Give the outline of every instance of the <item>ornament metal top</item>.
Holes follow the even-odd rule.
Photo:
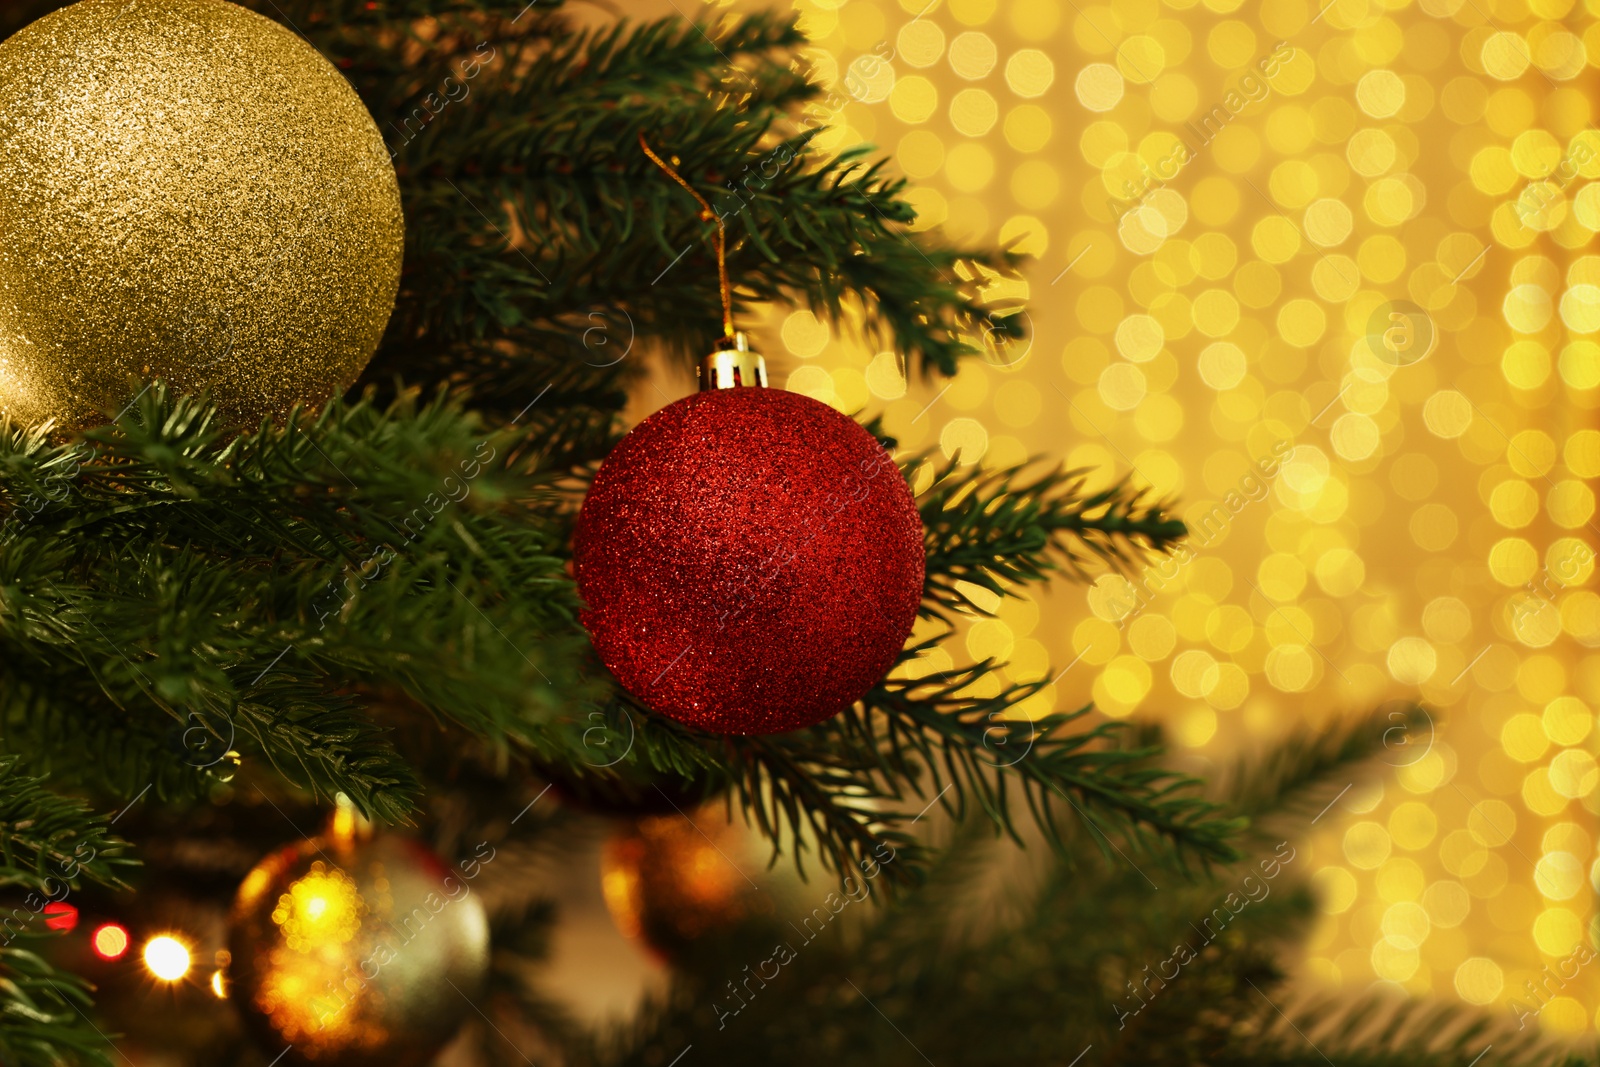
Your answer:
[[[730,338],[724,338],[711,353],[704,357],[698,369],[700,391],[741,387],[766,387],[768,383],[767,370],[763,356],[750,350],[747,335],[737,330]]]
[[[319,403],[354,380],[377,346],[396,298],[403,248],[403,220],[397,180],[380,133],[350,83],[296,32],[225,0],[84,0],[43,17],[0,44],[0,412],[25,423],[54,419],[66,430],[95,424],[122,406],[143,381],[163,377],[182,391],[208,390],[228,418],[242,423],[282,414],[297,402]]]

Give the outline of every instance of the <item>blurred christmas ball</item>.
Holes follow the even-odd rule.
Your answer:
[[[483,988],[489,954],[487,917],[467,882],[481,869],[475,861],[453,872],[420,843],[391,834],[364,840],[338,826],[329,835],[286,847],[261,862],[241,883],[230,919],[230,995],[268,1053],[287,1049],[290,1062],[358,1067],[416,1067],[427,1062],[453,1036]]]
[[[748,923],[776,916],[776,904],[793,888],[782,879],[764,875],[761,886],[746,871],[759,872],[764,866],[756,851],[761,847],[753,832],[740,821],[730,820],[724,802],[713,802],[683,813],[649,816],[626,821],[607,841],[602,854],[602,893],[614,922],[623,934],[638,941],[666,963],[680,961],[705,941],[732,934]]]
[[[816,724],[857,700],[886,673],[909,636],[921,597],[924,569],[922,527],[914,500],[893,460],[878,442],[852,419],[802,394],[767,388],[729,388],[696,393],[653,414],[621,441],[598,471],[578,519],[574,552],[585,625],[602,660],[626,689],[655,711],[695,727],[728,734],[770,734]]]
[[[222,0],[85,0],[41,18],[0,44],[0,412],[27,423],[54,418],[68,428],[92,425],[127,400],[132,380],[163,377],[185,392],[208,388],[230,418],[247,421],[325,399],[354,380],[377,346],[396,297],[403,246],[403,222],[397,182],[379,131],[349,83],[307,43],[282,25]]]

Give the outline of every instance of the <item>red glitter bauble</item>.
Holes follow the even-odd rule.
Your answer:
[[[752,734],[780,732],[819,723],[857,700],[886,673],[909,635],[921,597],[925,563],[920,515],[896,464],[878,442],[852,419],[804,395],[773,389],[742,387],[697,393],[656,412],[621,441],[599,470],[578,519],[574,551],[578,589],[588,608],[581,617],[602,660],[626,689],[653,710],[689,725],[721,733]]]

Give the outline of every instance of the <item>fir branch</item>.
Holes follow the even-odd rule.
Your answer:
[[[880,683],[861,704],[818,726],[784,734],[751,737],[707,735],[654,716],[624,697],[610,717],[595,720],[610,741],[634,740],[629,766],[648,766],[686,782],[713,772],[730,774],[737,801],[777,852],[787,848],[803,873],[805,852],[814,846],[823,869],[844,877],[887,847],[896,855],[886,886],[918,885],[930,853],[907,833],[910,824],[937,802],[960,816],[972,802],[998,830],[1020,840],[1015,811],[1021,807],[1063,855],[1079,836],[1119,863],[1127,860],[1125,849],[1163,862],[1227,863],[1239,857],[1230,840],[1243,823],[1223,816],[1223,806],[1196,795],[1197,781],[1151,764],[1158,749],[1127,747],[1128,727],[1113,722],[1076,730],[1090,709],[1048,715],[1035,722],[1010,716],[1011,709],[1043,688],[1044,682],[1008,686],[992,697],[972,696],[973,681],[994,668],[989,664]],[[935,644],[932,640],[904,652],[900,662],[907,663]],[[594,772],[596,750],[590,737],[583,762]],[[1076,832],[1060,822],[1064,812]]]
[[[216,782],[212,768],[225,773],[229,762],[220,740],[195,717],[187,723],[108,713],[100,687],[79,669],[48,673],[36,665],[24,677],[12,675],[0,689],[0,732],[10,750],[29,753],[29,766],[59,787],[76,788],[99,796],[132,797],[148,787],[156,799],[193,801],[205,797]]]
[[[1014,715],[1011,710],[1050,685],[1047,681],[1011,683],[992,696],[980,696],[974,683],[995,668],[987,662],[970,667],[930,672],[915,678],[890,677],[873,689],[863,701],[865,713],[846,712],[838,728],[879,752],[882,771],[916,782],[914,767],[926,767],[933,792],[959,819],[970,797],[997,827],[1017,839],[1008,784],[1015,783],[1033,820],[1055,847],[1066,848],[1066,837],[1057,823],[1057,809],[1063,801],[1107,858],[1120,851],[1118,840],[1142,854],[1161,854],[1163,841],[1179,861],[1192,857],[1203,864],[1232,862],[1239,854],[1228,841],[1243,827],[1242,821],[1222,817],[1222,806],[1196,795],[1201,782],[1150,763],[1160,750],[1121,745],[1127,726],[1105,722],[1087,729],[1075,729],[1094,709],[1050,713],[1032,720]],[[932,639],[907,651],[901,663],[909,662],[937,643]]]
[[[622,774],[641,767],[660,777],[634,790],[655,795],[666,808],[682,811],[685,804],[673,799],[681,791],[700,798],[730,788],[732,799],[771,844],[774,864],[787,848],[801,878],[806,876],[806,854],[814,848],[821,868],[841,878],[890,849],[898,860],[885,868],[892,884],[916,884],[928,852],[898,825],[907,818],[886,805],[902,797],[894,782],[876,775],[876,765],[853,748],[838,746],[825,732],[806,730],[767,736],[727,736],[702,733],[650,713],[626,694],[619,694],[607,713],[594,718],[580,761],[591,774]],[[624,744],[631,744],[628,761],[598,767],[601,752],[614,753]]]
[[[321,793],[346,792],[382,818],[400,818],[410,807],[416,784],[357,702],[340,692],[355,683],[392,683],[487,739],[530,739],[586,687],[572,672],[584,639],[575,627],[576,600],[560,552],[570,504],[556,484],[569,474],[540,442],[545,422],[533,416],[520,428],[491,432],[452,399],[421,405],[408,393],[386,409],[333,402],[317,417],[227,440],[213,425],[210,409],[192,400],[173,400],[157,385],[117,421],[75,445],[45,446],[37,435],[13,430],[0,443],[0,500],[16,500],[13,487],[33,485],[72,448],[78,468],[61,505],[11,516],[26,519],[0,547],[0,645],[10,653],[0,674],[25,670],[32,680],[86,672],[95,683],[99,716],[203,727],[225,745],[246,739],[297,780]]]
[[[1249,1049],[1250,1059],[1238,1055],[1219,1061],[1232,1067],[1245,1067],[1245,1063],[1285,1067],[1322,1061],[1323,1054],[1353,1067],[1407,1067],[1412,1064],[1445,1066],[1469,1063],[1492,1047],[1493,1062],[1511,1067],[1580,1067],[1600,1062],[1546,1036],[1537,1028],[1513,1029],[1509,1015],[1489,1015],[1479,1009],[1424,1000],[1405,1000],[1392,995],[1371,994],[1355,999],[1319,997],[1286,1006],[1284,1015],[1264,1006],[1261,1039]]]
[[[586,350],[594,316],[694,356],[716,332],[718,303],[710,233],[691,198],[661,176],[636,148],[639,133],[683,161],[683,170],[729,220],[732,270],[743,304],[797,299],[840,324],[851,301],[865,300],[871,327],[923,368],[946,374],[990,332],[1016,333],[1019,318],[991,319],[973,284],[982,272],[1008,271],[1016,257],[951,245],[913,230],[903,184],[855,151],[825,159],[809,147],[817,131],[796,132],[792,113],[822,92],[791,69],[791,55],[804,41],[791,21],[760,12],[699,26],[672,19],[579,31],[542,5],[516,25],[493,16],[441,13],[421,40],[397,12],[384,22],[399,29],[417,55],[402,64],[354,3],[318,5],[261,6],[264,14],[300,25],[356,84],[394,150],[408,224],[406,261],[397,311],[370,374],[374,381],[400,371],[413,381],[489,381],[457,370],[450,355],[469,349],[477,361],[496,359],[514,374],[544,379],[580,364],[586,390],[600,389],[632,371]],[[500,405],[503,394],[487,389],[481,402]]]
[[[644,1067],[687,1045],[717,1062],[760,1062],[777,1067],[824,1062],[849,1067],[920,1061],[918,1053],[973,1067],[1070,1062],[1090,1049],[1104,1067],[1188,1067],[1194,1063],[1306,1067],[1329,1062],[1377,1067],[1461,1067],[1490,1045],[1516,1067],[1578,1067],[1594,1063],[1552,1041],[1513,1031],[1510,1020],[1470,1008],[1370,997],[1355,1001],[1291,1001],[1278,958],[1315,912],[1292,855],[1276,867],[1214,868],[1198,883],[1155,889],[1125,865],[1076,865],[1056,855],[1041,877],[1027,877],[994,839],[966,824],[932,865],[925,884],[853,927],[841,923],[813,940],[777,935],[785,954],[758,940],[745,952],[714,953],[679,970],[666,995],[651,999],[628,1028],[569,1048],[569,1062],[586,1067]],[[1327,760],[1301,760],[1304,747],[1288,744],[1262,758],[1261,768],[1333,766],[1359,757],[1355,749]]]
[[[42,920],[47,902],[64,900],[85,881],[116,889],[126,889],[120,873],[134,862],[125,855],[127,844],[112,833],[106,816],[94,814],[83,801],[50,792],[41,778],[23,774],[18,755],[0,756],[0,888],[5,894],[5,913],[0,925],[0,1062],[25,1067],[61,1067],[68,1063],[109,1065],[104,1049],[108,1039],[88,1018],[90,986],[75,976],[63,973],[25,946],[50,940]]]
[[[22,774],[20,756],[0,756],[0,888],[21,888],[59,900],[62,886],[75,887],[84,879],[109,887],[126,888],[118,872],[133,862],[123,855],[128,845],[111,833],[105,817],[91,813],[84,801],[59,795],[44,788],[44,779]]]
[[[1045,581],[1058,570],[1077,580],[1087,580],[1091,561],[1124,570],[1148,552],[1168,552],[1186,532],[1183,522],[1168,516],[1168,503],[1150,500],[1148,491],[1135,489],[1125,480],[1099,491],[1087,492],[1088,470],[1050,470],[1031,474],[1028,464],[1002,469],[965,468],[952,461],[934,473],[933,483],[918,496],[927,548],[924,614],[945,620],[972,610],[973,601],[958,588],[966,582],[1002,596],[1015,584]],[[909,478],[928,458],[920,457],[905,465]]]
[[[812,731],[798,731],[793,734],[730,739],[727,749],[741,805],[773,845],[772,863],[777,863],[782,843],[789,842],[797,871],[804,877],[804,857],[809,841],[815,841],[820,865],[841,880],[893,856],[893,862],[882,865],[890,886],[916,885],[921,879],[929,851],[903,828],[914,820],[907,814],[887,807],[885,802],[901,798],[894,784],[874,776],[865,762],[853,761]]]
[[[1429,712],[1414,703],[1395,701],[1353,720],[1333,720],[1319,727],[1296,732],[1260,757],[1242,760],[1232,770],[1218,777],[1218,786],[1233,811],[1252,820],[1268,817],[1299,815],[1318,810],[1332,799],[1319,795],[1325,791],[1346,789],[1362,764],[1386,752],[1389,767],[1407,766],[1424,757],[1432,747],[1434,728]]]
[[[112,1061],[106,1051],[111,1041],[86,1015],[92,1006],[91,987],[83,979],[59,970],[33,951],[17,946],[0,947],[0,1062],[17,1067],[111,1067]]]

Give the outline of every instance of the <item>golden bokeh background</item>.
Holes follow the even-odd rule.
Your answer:
[[[1183,565],[1007,602],[963,633],[969,656],[1005,658],[1016,680],[1060,675],[1039,706],[1098,705],[1109,717],[1159,717],[1188,757],[1214,760],[1394,698],[1421,698],[1434,715],[1432,736],[1400,736],[1386,755],[1396,771],[1345,792],[1298,846],[1324,902],[1301,969],[1307,981],[1359,992],[1376,982],[1516,1013],[1526,1008],[1555,1033],[1595,1029],[1600,966],[1551,982],[1595,920],[1600,599],[1591,589],[1597,540],[1593,485],[1600,472],[1600,257],[1589,249],[1600,219],[1600,137],[1592,125],[1600,36],[1596,0],[1338,0],[1323,7],[1298,0],[796,0],[812,62],[834,91],[813,116],[832,125],[823,148],[875,143],[913,180],[921,221],[967,241],[1012,241],[1032,256],[1022,280],[989,287],[997,306],[1025,300],[1032,343],[936,385],[905,384],[895,359],[792,309],[775,309],[761,328],[777,381],[851,411],[881,411],[900,442],[991,467],[1041,454],[1173,494],[1196,534]]]

